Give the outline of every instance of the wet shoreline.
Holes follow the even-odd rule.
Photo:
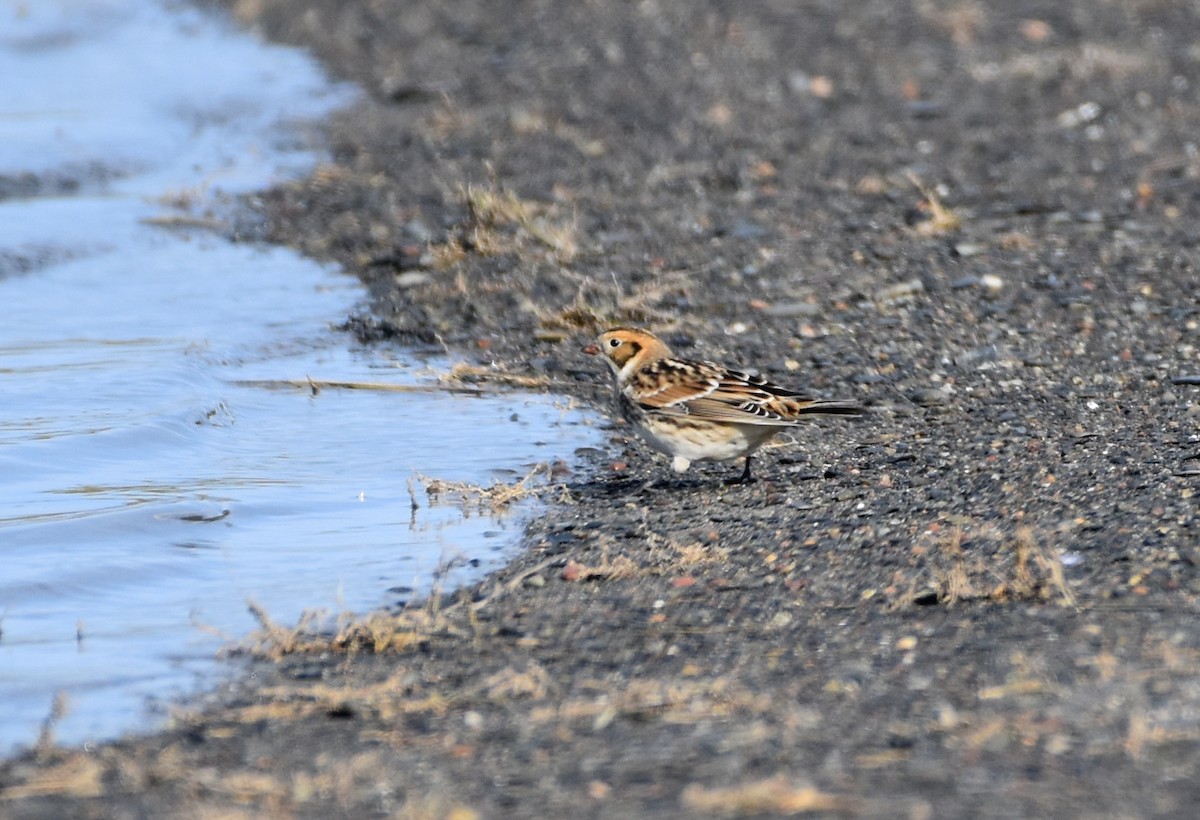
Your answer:
[[[308,53],[261,41],[232,24],[225,12],[156,3],[133,6],[93,0],[29,7],[0,38],[0,73],[29,75],[19,88],[0,89],[0,300],[0,366],[8,393],[0,412],[0,552],[0,704],[0,758],[33,744],[54,703],[53,736],[72,748],[163,726],[174,702],[215,685],[228,671],[216,656],[224,645],[256,628],[248,601],[277,621],[294,622],[306,612],[363,612],[476,579],[500,563],[524,527],[504,517],[511,504],[432,504],[421,488],[445,486],[452,502],[455,481],[482,485],[527,474],[533,463],[552,463],[598,437],[552,395],[500,394],[457,384],[445,352],[363,346],[330,327],[363,305],[368,292],[358,279],[282,246],[232,242],[217,233],[250,213],[238,197],[313,170],[324,148],[306,139],[320,117],[358,98],[346,84],[331,84]],[[131,43],[148,44],[136,62],[108,67],[109,55]],[[87,75],[68,90],[56,80],[75,71]],[[382,418],[392,425],[384,447],[377,432]]]

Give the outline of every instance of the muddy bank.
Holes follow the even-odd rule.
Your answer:
[[[777,381],[865,402],[866,420],[825,424],[764,455],[757,485],[722,487],[730,467],[703,466],[679,479],[616,424],[611,447],[565,478],[554,510],[529,528],[527,553],[506,570],[440,607],[373,617],[332,641],[276,633],[253,677],[164,733],[84,752],[50,749],[0,767],[0,800],[13,817],[236,811],[290,815],[622,816],[821,812],[886,816],[1167,816],[1185,814],[1200,792],[1197,491],[1200,487],[1200,395],[1186,377],[1200,373],[1197,232],[1200,112],[1195,10],[1173,3],[854,4],[708,3],[575,4],[245,0],[228,4],[243,23],[314,50],[336,74],[361,82],[372,98],[328,124],[332,160],[304,181],[264,193],[243,232],[340,262],[371,285],[374,308],[348,325],[365,339],[442,341],[465,357],[604,405],[606,374],[577,350],[596,326],[650,324],[682,350],[756,367]]]

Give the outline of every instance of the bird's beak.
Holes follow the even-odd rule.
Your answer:
[[[596,355],[600,353],[600,349],[597,344],[592,343],[582,348],[582,352],[588,355]]]

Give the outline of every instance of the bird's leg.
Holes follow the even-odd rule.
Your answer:
[[[728,484],[740,484],[751,483],[755,480],[752,476],[751,471],[751,456],[747,455],[745,458],[745,462],[744,469],[739,478],[727,481]]]

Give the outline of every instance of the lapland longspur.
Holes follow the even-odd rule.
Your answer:
[[[738,483],[751,480],[751,459],[755,451],[782,429],[800,424],[803,416],[818,414],[861,414],[862,407],[854,401],[817,399],[774,384],[761,377],[710,362],[677,358],[665,343],[645,330],[620,327],[602,332],[595,341],[582,349],[585,354],[603,356],[615,378],[615,394],[620,413],[652,448],[673,458],[673,469],[683,473],[693,461],[745,458],[745,466]]]

